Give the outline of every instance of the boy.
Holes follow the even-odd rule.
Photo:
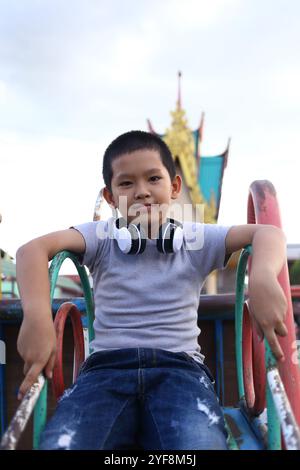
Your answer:
[[[210,271],[224,266],[224,258],[248,244],[253,245],[252,268],[249,283],[250,308],[256,328],[261,337],[266,336],[277,359],[283,360],[283,355],[276,335],[287,335],[284,319],[287,306],[285,297],[277,279],[285,259],[285,238],[281,230],[273,226],[247,225],[228,227],[198,223],[197,228],[204,228],[203,247],[188,250],[186,241],[179,240],[185,229],[179,224],[172,226],[169,238],[163,246],[172,252],[166,253],[159,249],[156,237],[159,227],[164,227],[159,237],[163,237],[168,223],[166,215],[171,200],[176,200],[181,191],[181,179],[176,173],[172,156],[166,144],[158,137],[142,131],[131,131],[116,138],[106,150],[103,161],[104,197],[114,209],[119,209],[124,219],[119,225],[112,219],[108,222],[93,222],[40,237],[19,248],[17,255],[17,276],[24,314],[18,341],[18,350],[24,360],[24,380],[20,388],[20,399],[42,371],[51,379],[55,356],[56,342],[49,297],[48,263],[59,251],[68,250],[81,254],[93,277],[95,312],[93,352],[85,362],[75,383],[61,398],[56,411],[42,435],[40,449],[127,449],[139,447],[156,450],[207,449],[226,449],[226,432],[221,409],[214,391],[211,373],[204,364],[198,343],[197,311],[201,286]],[[113,229],[113,238],[107,236],[109,224]],[[133,249],[142,250],[137,256],[130,254]],[[147,232],[140,239],[137,233]],[[125,230],[128,224],[132,235]]]

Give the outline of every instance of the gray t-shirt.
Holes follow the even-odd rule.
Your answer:
[[[181,249],[177,253],[163,254],[157,250],[155,239],[147,239],[145,252],[138,255],[130,255],[122,253],[117,244],[116,240],[109,237],[109,225],[113,219],[106,221],[92,222],[74,226],[85,238],[86,249],[81,262],[88,267],[93,279],[95,310],[95,319],[94,324],[95,338],[90,346],[93,353],[100,350],[142,347],[163,349],[175,352],[186,352],[202,363],[205,358],[200,352],[198,341],[200,330],[197,324],[199,299],[201,288],[208,274],[215,269],[224,267],[225,259],[225,240],[229,227],[212,224],[197,224],[190,222],[184,223],[185,240]],[[193,233],[198,233],[198,243],[188,242],[194,240]]]

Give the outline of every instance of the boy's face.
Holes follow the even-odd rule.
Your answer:
[[[114,207],[119,209],[122,215],[128,223],[140,223],[147,232],[148,236],[157,234],[158,224],[163,223],[166,219],[168,209],[172,199],[176,199],[180,193],[181,185],[181,178],[177,174],[172,182],[168,172],[161,159],[158,150],[142,149],[130,153],[124,154],[113,161],[112,166],[113,174],[111,183],[112,193],[106,187],[104,190],[104,196],[107,202]]]

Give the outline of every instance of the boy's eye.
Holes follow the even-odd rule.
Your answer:
[[[126,186],[132,183],[129,181],[125,181],[121,183],[120,182],[120,186]]]
[[[150,178],[151,181],[156,181],[162,178],[158,176],[153,176],[151,177]]]

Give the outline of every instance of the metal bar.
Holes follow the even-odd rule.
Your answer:
[[[289,401],[287,396],[281,379],[278,371],[277,367],[271,367],[267,372],[268,386],[269,384],[270,389],[281,426],[283,436],[287,450],[300,450],[300,431],[295,418]]]
[[[83,289],[86,308],[88,328],[89,344],[94,338],[93,322],[94,320],[94,305],[93,296],[88,277],[85,268],[79,264],[78,256],[72,252],[66,251],[62,251],[53,258],[49,271],[50,285],[50,291],[51,303],[53,299],[57,280],[60,269],[64,261],[68,258],[72,260],[77,270],[80,277]],[[34,448],[39,448],[39,439],[42,431],[46,423],[47,409],[47,387],[44,387],[43,391],[34,409],[34,435],[33,444]]]
[[[4,434],[1,441],[0,448],[2,450],[14,450],[23,431],[27,423],[34,408],[36,402],[45,383],[45,379],[43,375],[39,374],[38,378],[36,383],[34,383],[25,395],[14,416],[8,428]]]
[[[33,449],[36,450],[39,448],[40,435],[45,426],[47,418],[47,400],[48,386],[48,382],[46,379],[44,385],[40,390],[39,394],[34,411],[33,426]]]
[[[243,348],[242,341],[242,330],[243,316],[244,294],[245,286],[244,282],[248,258],[251,253],[252,249],[249,244],[242,252],[240,256],[237,268],[236,283],[236,293],[235,316],[235,341],[236,357],[237,379],[238,383],[239,399],[241,400],[245,397],[243,374],[243,359],[242,352]]]
[[[7,426],[7,417],[6,394],[5,374],[6,362],[6,358],[5,341],[4,330],[3,326],[0,321],[0,341],[3,342],[0,346],[1,349],[0,354],[0,435],[2,436]],[[3,352],[2,349],[2,344],[3,346]]]
[[[270,387],[268,383],[266,389],[267,409],[268,436],[268,450],[279,450],[282,448],[281,443],[281,438],[280,421],[278,416]],[[276,366],[276,360],[265,337],[265,352],[266,372],[272,368]]]
[[[267,437],[268,445],[268,450],[281,450],[281,441],[280,422],[276,410],[271,390],[270,389],[269,384],[267,384],[266,391],[267,413],[267,421],[268,433]]]
[[[223,324],[222,320],[215,320],[215,329],[216,351],[216,387],[217,395],[221,401],[221,404],[224,405],[225,401],[225,397],[224,374],[224,359],[223,336]]]
[[[224,415],[224,417],[225,427],[228,435],[227,438],[227,442],[228,450],[239,450],[239,447],[231,431],[229,424],[228,424],[226,415]]]

